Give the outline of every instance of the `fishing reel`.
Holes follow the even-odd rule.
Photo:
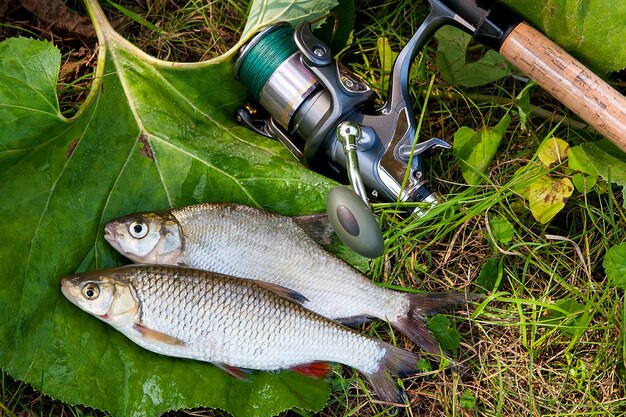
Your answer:
[[[383,241],[379,226],[368,205],[368,196],[385,201],[437,203],[437,199],[425,180],[422,157],[432,148],[449,148],[450,144],[436,137],[417,143],[415,117],[409,100],[408,83],[410,66],[416,55],[431,34],[427,28],[418,31],[400,53],[393,66],[387,101],[382,107],[375,108],[375,94],[365,82],[333,59],[330,49],[312,33],[310,22],[304,21],[294,29],[289,24],[281,23],[268,27],[254,36],[243,48],[235,65],[235,75],[249,90],[261,107],[247,105],[237,110],[236,119],[258,133],[279,140],[304,164],[314,170],[340,181],[349,180],[352,190],[342,186],[332,188],[326,201],[329,218],[338,236],[355,251],[369,257],[379,256],[383,249]]]

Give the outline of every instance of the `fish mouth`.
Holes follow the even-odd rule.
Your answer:
[[[67,279],[65,278],[64,277],[61,281],[61,290],[64,295],[67,296],[67,292],[68,290],[66,285]]]
[[[75,295],[73,289],[74,291],[74,286],[72,285],[71,280],[72,277],[66,277],[61,279],[61,291],[64,296],[70,301],[74,304],[74,299]]]
[[[104,239],[112,245],[112,246],[117,248],[117,234],[114,229],[114,223],[110,223],[105,226],[104,231]]]
[[[117,251],[121,254],[127,257],[132,254],[124,249],[119,239],[120,236],[123,236],[123,233],[117,233],[116,229],[119,223],[113,221],[105,225],[104,230],[104,239]]]

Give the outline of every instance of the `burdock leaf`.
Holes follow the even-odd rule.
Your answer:
[[[251,6],[247,21],[244,30],[243,39],[247,40],[247,38],[255,33],[260,27],[282,21],[288,21],[295,25],[304,20],[312,20],[325,14],[339,3],[336,0],[299,1],[283,0],[269,2],[265,1],[255,1]]]
[[[56,95],[56,83],[61,58],[58,50],[46,42],[18,38],[0,42],[0,212],[3,217],[0,251],[0,368],[55,398],[108,411],[115,416],[156,416],[168,410],[201,406],[222,408],[237,416],[266,416],[294,407],[317,411],[325,405],[329,391],[327,382],[284,371],[276,373],[254,372],[241,381],[208,364],[156,355],[137,346],[109,326],[74,307],[60,293],[60,278],[73,272],[116,265],[123,260],[103,241],[103,225],[109,220],[130,212],[160,209],[205,201],[242,203],[286,214],[300,214],[324,211],[325,194],[333,183],[301,166],[280,143],[263,138],[234,123],[234,110],[246,97],[245,89],[233,79],[233,61],[227,56],[200,64],[176,64],[157,60],[141,52],[113,31],[95,0],[87,1],[100,41],[99,61],[91,93],[76,117],[68,120],[61,115]],[[322,10],[319,2],[308,2]]]

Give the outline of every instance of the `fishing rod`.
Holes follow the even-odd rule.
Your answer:
[[[438,29],[445,25],[455,26],[472,35],[476,41],[494,49],[617,146],[626,152],[626,98],[545,36],[502,5],[491,0],[428,0],[430,13],[398,55],[393,65],[385,104],[375,108],[374,93],[366,83],[333,59],[330,49],[314,35],[309,22],[303,22],[294,29],[289,24],[281,23],[266,28],[254,36],[242,49],[235,66],[235,75],[248,89],[260,106],[247,105],[237,110],[236,119],[258,133],[279,140],[307,167],[339,180],[349,178],[352,190],[340,185],[331,189],[326,203],[329,219],[338,236],[349,246],[365,256],[376,257],[383,253],[383,242],[378,223],[369,209],[368,196],[387,201],[437,203],[438,197],[431,190],[425,177],[423,157],[433,148],[450,148],[449,144],[439,137],[417,142],[417,126],[410,101],[408,85],[410,68],[417,54]]]

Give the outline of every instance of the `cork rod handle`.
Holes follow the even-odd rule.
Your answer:
[[[510,34],[503,43],[500,49],[502,55],[599,132],[626,152],[626,98],[541,33],[525,23],[520,23]]]

